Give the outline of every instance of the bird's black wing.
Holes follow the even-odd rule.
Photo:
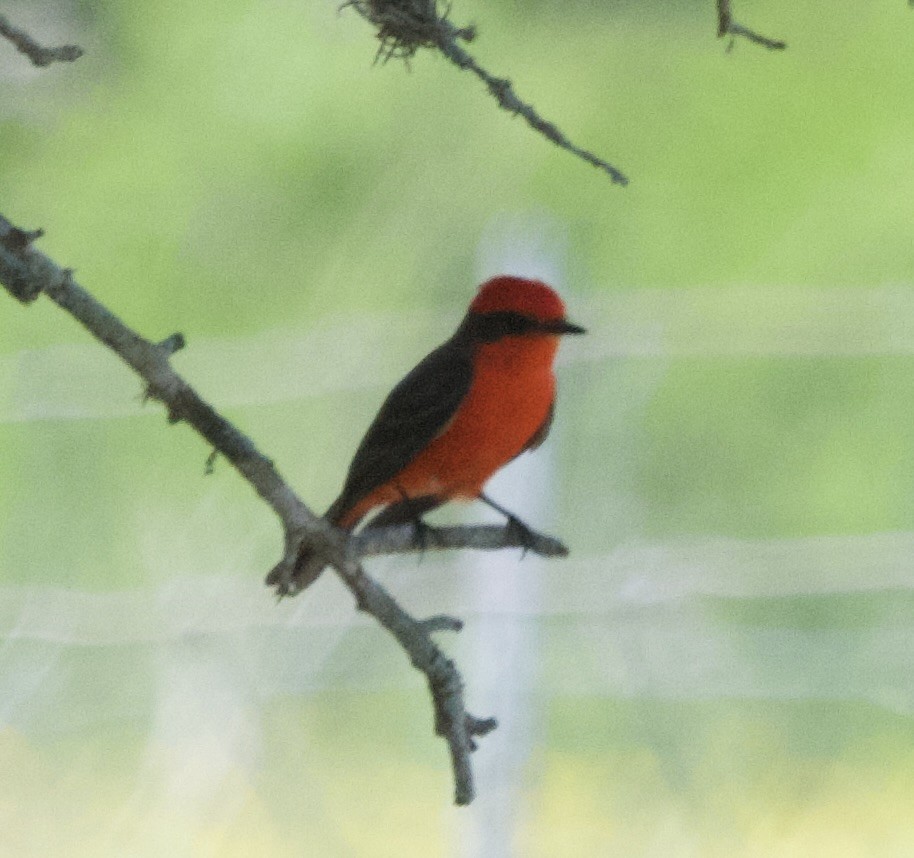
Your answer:
[[[472,380],[472,347],[459,333],[429,354],[393,388],[367,431],[354,456],[341,494],[328,511],[327,516],[331,521],[337,520],[373,490],[391,480],[448,425],[470,388]]]

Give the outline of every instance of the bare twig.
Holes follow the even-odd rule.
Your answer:
[[[741,36],[752,42],[773,50],[781,50],[787,47],[786,42],[766,37],[741,25],[733,20],[730,4],[730,0],[717,0],[718,22],[718,38],[728,35],[734,36]]]
[[[377,28],[377,36],[381,43],[378,56],[385,61],[392,57],[409,60],[420,47],[436,48],[460,69],[471,71],[484,83],[501,108],[510,113],[522,116],[529,126],[555,144],[608,174],[613,182],[625,186],[629,179],[618,169],[594,154],[573,144],[556,125],[542,118],[533,106],[521,100],[514,91],[510,81],[490,74],[460,45],[458,41],[470,41],[477,35],[474,27],[458,28],[449,21],[447,14],[439,14],[436,0],[348,0],[342,6],[351,6]]]
[[[422,621],[423,626],[430,632],[446,631],[455,632],[461,631],[463,627],[463,623],[460,619],[447,615],[435,615]]]
[[[304,542],[324,565],[331,565],[353,594],[359,609],[370,614],[397,639],[415,667],[426,675],[432,697],[436,732],[448,742],[454,773],[456,803],[469,804],[475,795],[469,754],[475,747],[475,739],[495,729],[495,719],[477,719],[465,711],[462,679],[453,662],[448,660],[430,637],[435,631],[459,631],[460,620],[442,616],[419,620],[412,617],[376,582],[366,574],[358,559],[362,556],[418,550],[413,525],[374,530],[350,538],[313,513],[281,477],[271,460],[259,452],[251,440],[212,408],[170,367],[170,356],[185,344],[182,334],[174,334],[157,344],[138,335],[76,283],[71,273],[31,246],[42,232],[17,229],[0,214],[0,282],[16,298],[26,304],[44,294],[84,325],[95,337],[110,348],[146,382],[148,396],[164,403],[170,422],[186,422],[208,441],[214,452],[225,457],[281,519],[285,534],[285,556],[276,569],[292,569]],[[434,547],[495,549],[519,543],[510,528],[478,527],[437,529]],[[535,534],[533,549],[548,556],[562,556],[568,552],[558,541]]]
[[[57,47],[45,47],[40,45],[27,33],[13,26],[4,15],[0,15],[0,36],[4,37],[15,46],[18,51],[26,55],[35,66],[44,67],[56,62],[72,62],[83,56],[83,49],[75,45],[65,45]]]

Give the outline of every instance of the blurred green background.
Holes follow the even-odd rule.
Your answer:
[[[135,379],[47,300],[26,308],[0,296],[0,851],[9,855],[886,856],[914,851],[914,671],[914,241],[913,13],[902,0],[801,4],[763,0],[735,2],[736,20],[790,44],[784,53],[716,39],[713,2],[460,2],[452,17],[480,28],[470,52],[575,140],[627,172],[632,184],[624,190],[497,109],[478,82],[432,54],[373,66],[376,45],[366,22],[332,2],[10,2],[3,12],[45,44],[75,41],[88,50],[77,64],[37,70],[0,42],[0,211],[17,225],[46,229],[40,247],[129,323],[154,340],[180,329],[190,341],[175,366],[248,434],[316,509],[332,501],[357,441],[389,386],[455,325],[480,278],[504,269],[550,277],[591,335],[562,348],[559,413],[551,443],[499,482],[500,494],[573,546],[568,562],[518,561],[517,554],[390,559],[371,567],[417,613],[458,612],[468,623],[459,638],[442,641],[463,667],[472,711],[503,721],[477,754],[480,796],[470,809],[453,809],[446,749],[432,734],[426,690],[385,633],[355,615],[347,594],[328,576],[302,597],[276,606],[260,582],[281,546],[277,522],[224,462],[204,478],[207,447],[185,427],[169,427]]]

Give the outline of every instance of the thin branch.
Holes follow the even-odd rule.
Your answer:
[[[453,632],[460,632],[463,628],[463,623],[460,619],[447,615],[435,615],[422,621],[423,626],[430,632],[448,631]]]
[[[146,382],[148,396],[163,403],[170,422],[186,422],[211,444],[210,465],[216,453],[226,458],[279,517],[285,532],[284,557],[274,569],[281,593],[285,573],[292,569],[304,546],[318,557],[320,568],[331,565],[353,594],[359,609],[370,614],[397,639],[416,668],[425,674],[432,695],[436,732],[448,742],[454,774],[456,804],[469,804],[475,795],[469,756],[477,739],[496,727],[495,719],[478,719],[466,712],[463,696],[463,681],[453,661],[448,660],[430,637],[435,631],[459,631],[461,621],[444,615],[421,620],[411,617],[362,567],[358,559],[363,556],[419,550],[413,525],[371,530],[350,538],[312,513],[280,475],[271,460],[258,451],[253,442],[212,408],[170,366],[170,355],[185,345],[183,336],[175,333],[157,344],[140,336],[74,281],[72,270],[62,268],[31,245],[43,232],[17,229],[0,214],[0,282],[17,300],[28,304],[43,294],[73,316],[100,341],[109,347]],[[556,540],[534,533],[534,545],[519,542],[510,528],[480,527],[435,529],[434,548],[472,547],[492,550],[516,544],[550,556],[564,556],[568,550]]]
[[[75,45],[65,45],[57,47],[45,47],[40,45],[27,33],[13,26],[4,15],[0,15],[0,35],[14,45],[18,51],[26,55],[35,66],[45,67],[55,62],[72,62],[83,56],[83,49]]]
[[[516,95],[509,80],[494,77],[483,68],[453,39],[439,45],[440,51],[460,68],[471,71],[485,83],[489,91],[505,111],[521,115],[530,127],[544,136],[555,144],[608,174],[613,182],[624,186],[628,184],[628,178],[618,169],[594,154],[572,143],[557,126],[541,117],[530,104],[524,102]]]
[[[564,557],[568,555],[568,548],[559,539],[530,530],[528,535],[510,527],[490,525],[430,527],[421,550],[447,550],[461,548],[484,550],[497,550],[501,548],[521,548],[543,557]],[[351,537],[355,552],[361,557],[413,552],[417,550],[417,536],[414,524],[407,524],[390,527],[365,530]]]
[[[629,180],[621,171],[593,153],[576,145],[554,124],[542,118],[532,105],[521,100],[514,91],[510,80],[490,75],[458,42],[472,40],[477,35],[474,27],[457,28],[448,20],[447,13],[440,15],[437,9],[437,0],[348,0],[342,6],[353,6],[359,14],[375,26],[380,43],[378,57],[385,61],[393,57],[409,60],[420,47],[436,48],[459,68],[473,73],[484,83],[501,108],[510,113],[521,115],[530,127],[556,145],[608,174],[614,184],[627,185]]]
[[[741,36],[752,42],[773,50],[782,50],[787,47],[786,42],[766,37],[755,32],[734,21],[732,15],[730,4],[730,0],[717,0],[718,22],[718,38],[728,35],[734,36]]]

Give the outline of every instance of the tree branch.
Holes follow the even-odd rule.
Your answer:
[[[428,535],[419,550],[439,550],[460,549],[497,550],[503,548],[519,548],[531,551],[539,556],[551,558],[568,556],[568,548],[559,539],[529,530],[529,537],[515,528],[492,525],[427,527]],[[382,528],[364,530],[350,538],[356,553],[359,557],[415,552],[417,548],[417,533],[413,523]]]
[[[730,4],[730,0],[717,0],[718,22],[718,38],[728,35],[734,36],[742,36],[750,41],[773,50],[781,50],[787,47],[786,42],[765,37],[741,25],[733,20]]]
[[[72,62],[83,56],[83,49],[75,45],[65,45],[57,47],[44,47],[35,42],[29,34],[13,26],[4,15],[0,15],[0,36],[4,37],[15,46],[18,51],[26,55],[35,66],[44,67],[56,62]]]
[[[436,48],[460,69],[471,71],[484,83],[501,108],[510,113],[521,115],[530,127],[556,145],[608,174],[614,184],[628,185],[628,178],[618,169],[592,153],[572,143],[556,125],[542,118],[531,105],[521,100],[515,93],[509,80],[496,77],[480,66],[472,56],[464,50],[458,41],[472,41],[476,34],[475,27],[458,28],[449,21],[447,15],[438,15],[437,0],[346,0],[342,7],[351,6],[363,17],[375,26],[380,44],[378,57],[385,61],[393,57],[409,60],[420,47]]]
[[[283,589],[286,571],[292,570],[304,544],[323,566],[330,565],[353,594],[359,610],[369,613],[398,640],[414,666],[426,676],[433,701],[436,733],[448,741],[455,781],[455,800],[460,806],[470,803],[475,795],[469,753],[475,749],[475,738],[486,734],[496,727],[495,719],[478,719],[466,712],[463,697],[463,681],[457,669],[432,640],[432,632],[460,630],[460,620],[440,615],[419,621],[405,612],[386,590],[363,571],[359,557],[419,550],[414,526],[410,525],[367,531],[350,537],[313,513],[281,477],[271,460],[259,452],[252,441],[212,408],[170,367],[170,356],[185,345],[183,336],[175,333],[157,344],[140,336],[75,282],[70,269],[62,268],[32,246],[43,231],[21,231],[0,214],[0,282],[18,300],[26,304],[45,294],[112,350],[146,382],[147,396],[164,403],[170,423],[184,422],[193,427],[220,454],[226,458],[281,519],[285,535],[284,557],[271,573],[280,593],[294,592],[294,586]],[[547,556],[564,556],[568,550],[555,539],[533,533],[533,545],[520,541],[510,527],[435,528],[432,548],[460,548],[495,549],[517,545]]]

